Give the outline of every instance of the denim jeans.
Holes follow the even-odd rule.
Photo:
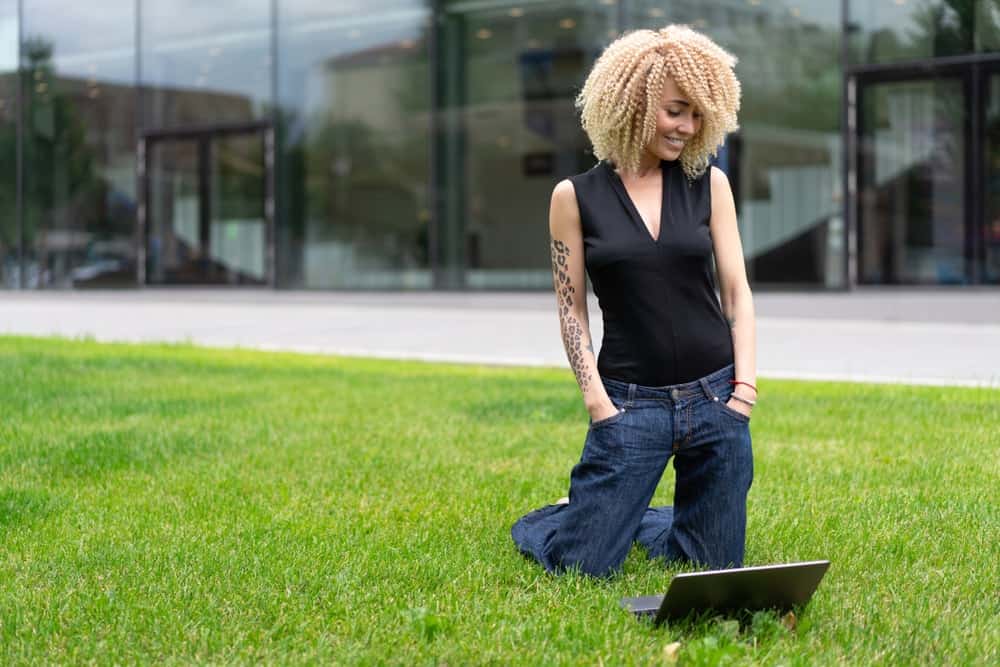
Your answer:
[[[572,468],[568,504],[548,505],[524,515],[510,529],[516,547],[554,573],[573,566],[592,576],[607,576],[620,568],[634,540],[645,547],[650,558],[663,557],[669,561],[684,561],[717,569],[742,566],[745,546],[746,500],[753,476],[750,418],[724,404],[733,391],[733,363],[700,379],[677,385],[651,387],[600,377],[618,413],[589,425],[580,461]],[[674,460],[676,480],[673,506],[648,507],[671,455]]]

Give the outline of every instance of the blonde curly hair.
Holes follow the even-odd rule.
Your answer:
[[[637,171],[644,148],[655,137],[657,112],[666,76],[670,76],[679,88],[703,115],[700,129],[685,145],[679,158],[685,173],[691,180],[701,176],[729,132],[736,130],[741,88],[733,70],[737,58],[723,49],[708,37],[684,24],[672,24],[658,30],[643,29],[627,32],[608,46],[595,63],[575,101],[575,106],[581,113],[581,123],[593,146],[593,152],[599,160],[607,159],[627,171]]]

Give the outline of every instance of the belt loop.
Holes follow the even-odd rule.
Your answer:
[[[630,383],[628,387],[627,400],[625,406],[627,408],[632,408],[635,397],[637,384],[635,383]]]
[[[707,398],[714,401],[718,401],[718,397],[714,393],[705,377],[699,379],[700,384]]]

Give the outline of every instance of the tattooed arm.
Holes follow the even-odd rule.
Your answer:
[[[618,411],[610,400],[598,374],[589,327],[589,318],[586,294],[582,231],[575,191],[571,181],[564,180],[557,184],[552,194],[549,219],[551,257],[561,334],[568,359],[582,393],[586,407],[594,422],[613,415]]]

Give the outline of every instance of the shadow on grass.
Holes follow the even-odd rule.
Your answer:
[[[0,491],[0,537],[4,536],[2,531],[13,526],[41,519],[55,512],[60,508],[60,504],[56,501],[46,492],[36,489],[5,489]]]
[[[221,428],[194,420],[166,420],[144,419],[137,423],[107,422],[79,427],[59,434],[56,441],[50,435],[27,438],[0,452],[0,468],[15,465],[28,465],[47,477],[58,479],[89,480],[125,471],[152,474],[167,466],[188,465],[196,461],[214,457],[220,452],[245,446],[248,441],[266,440],[269,436],[265,433],[258,438],[257,431],[250,427],[234,429]]]
[[[182,433],[173,432],[167,437],[144,433],[138,428],[106,428],[70,438],[59,446],[49,449],[43,463],[53,475],[74,478],[87,478],[127,470],[131,471],[152,472],[173,460],[206,451],[203,442],[197,442],[195,437],[185,437]]]
[[[807,632],[811,624],[801,607],[797,607],[789,614],[772,609],[752,611],[748,610],[726,614],[718,614],[708,611],[690,614],[684,618],[654,626],[652,617],[637,619],[647,631],[663,636],[673,637],[675,641],[665,646],[663,653],[668,662],[676,662],[681,657],[685,663],[702,664],[726,664],[754,657],[780,643],[797,641]]]

